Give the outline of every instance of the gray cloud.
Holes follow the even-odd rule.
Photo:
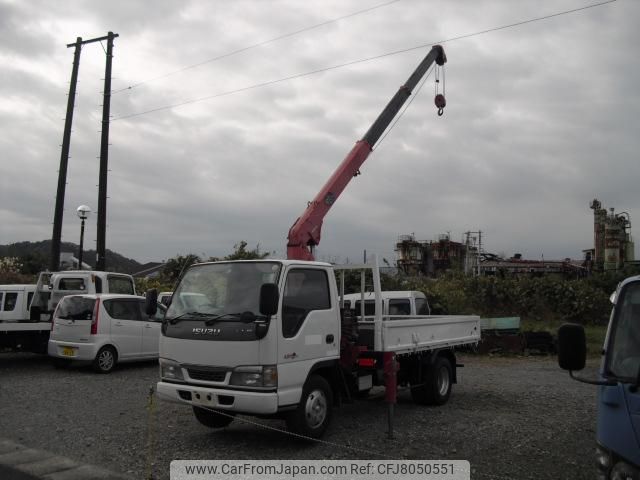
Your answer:
[[[465,230],[484,230],[487,250],[549,258],[577,257],[592,243],[590,200],[598,196],[606,206],[629,211],[633,222],[640,209],[636,186],[640,171],[636,158],[639,144],[635,119],[640,106],[640,73],[632,50],[640,39],[635,24],[640,4],[620,1],[611,5],[444,44],[449,60],[446,71],[447,107],[443,118],[436,117],[431,77],[393,130],[372,155],[325,220],[319,254],[321,258],[360,260],[364,249],[391,259],[397,235],[413,232],[427,240],[447,231],[457,240]],[[167,258],[178,253],[225,255],[241,238],[284,256],[288,228],[426,53],[426,48],[230,95],[126,119],[118,117],[188,100],[209,96],[292,75],[584,5],[582,0],[563,2],[503,2],[430,2],[404,1],[113,94],[112,109],[107,247],[142,261]],[[48,2],[0,3],[0,30],[3,35],[0,93],[2,175],[0,218],[0,243],[50,238],[67,88],[73,52],[65,46],[79,36],[87,38],[117,31],[114,65],[114,91],[242,47],[380,3],[376,2],[270,2],[236,1],[142,2],[122,0],[108,3],[77,2],[72,6]],[[97,207],[97,178],[104,51],[96,44],[83,48],[68,181],[63,236],[74,242],[80,231],[74,208],[83,203]],[[95,240],[94,227],[89,227],[87,245]]]

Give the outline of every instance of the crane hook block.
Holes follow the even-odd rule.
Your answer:
[[[443,94],[437,94],[435,97],[434,102],[436,106],[438,109],[438,116],[442,116],[443,114],[443,110],[446,105],[446,100]]]

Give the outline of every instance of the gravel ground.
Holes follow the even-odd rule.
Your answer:
[[[433,408],[413,405],[408,391],[400,394],[395,416],[395,439],[388,440],[386,434],[386,406],[379,396],[334,410],[334,419],[324,438],[326,444],[307,444],[279,432],[236,420],[224,431],[211,431],[196,422],[189,407],[154,401],[149,410],[149,391],[157,380],[157,366],[153,363],[123,365],[110,375],[97,375],[85,366],[56,371],[45,356],[2,353],[0,357],[0,436],[22,443],[140,478],[168,479],[171,459],[465,459],[471,461],[472,479],[590,479],[595,477],[593,454],[595,446],[596,387],[575,382],[560,370],[553,357],[500,358],[461,356],[465,368],[459,369],[459,380],[447,405]],[[259,422],[272,428],[284,428],[284,423],[276,420],[258,420],[242,417],[251,422]]]

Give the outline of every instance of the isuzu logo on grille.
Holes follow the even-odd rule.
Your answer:
[[[192,328],[192,333],[195,335],[218,335],[221,333],[221,329],[217,328],[205,328],[200,327],[196,328]]]

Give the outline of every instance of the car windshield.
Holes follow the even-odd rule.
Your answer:
[[[608,372],[615,377],[635,381],[638,375],[640,367],[640,282],[633,282],[624,287],[620,293],[615,310],[615,315],[611,340],[609,350]]]
[[[266,283],[277,283],[281,269],[281,264],[277,262],[231,262],[196,265],[190,268],[185,274],[173,295],[170,306],[166,314],[167,320],[181,316],[198,315],[207,315],[214,316],[236,314],[247,312],[259,315],[259,299],[261,286]]]

